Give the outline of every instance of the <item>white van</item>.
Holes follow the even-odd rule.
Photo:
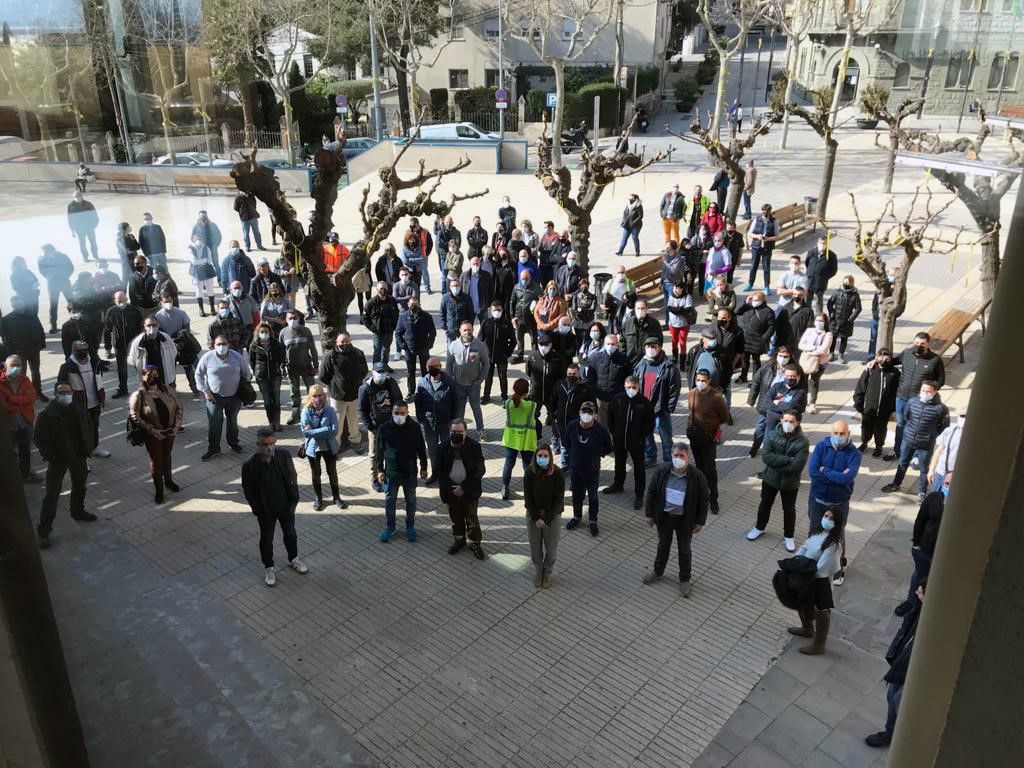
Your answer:
[[[470,122],[463,122],[420,126],[419,139],[425,141],[499,141],[499,135],[488,133],[478,126]]]

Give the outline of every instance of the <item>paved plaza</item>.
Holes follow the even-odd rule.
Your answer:
[[[846,540],[852,564],[845,586],[836,590],[837,609],[829,655],[812,659],[796,655],[785,628],[795,616],[779,605],[769,582],[784,552],[778,509],[765,536],[752,543],[744,538],[757,510],[761,462],[747,457],[756,414],[739,387],[733,395],[735,421],[719,454],[722,513],[694,538],[694,597],[682,600],[670,578],[647,588],[639,580],[653,560],[656,538],[624,496],[601,496],[601,536],[564,531],[551,590],[533,589],[518,467],[511,501],[500,501],[502,412],[485,405],[487,474],[479,513],[488,560],[448,556],[449,522],[435,489],[419,487],[418,541],[379,543],[383,496],[370,491],[368,459],[348,456],[338,466],[347,510],[313,511],[307,463],[295,461],[303,494],[296,528],[309,575],[281,572],[276,589],[266,589],[257,551],[258,528],[241,494],[239,470],[265,417],[259,404],[241,411],[245,454],[198,462],[206,443],[206,415],[199,402],[184,396],[186,430],[174,445],[175,478],[183,489],[155,507],[145,453],[124,441],[125,400],[108,401],[100,443],[114,456],[92,461],[87,507],[101,519],[87,528],[60,513],[44,561],[94,768],[133,766],[485,766],[847,766],[884,765],[884,755],[853,744],[882,725],[885,709],[879,656],[892,633],[891,608],[910,572],[908,523],[917,511],[914,496],[880,494],[894,468],[867,455],[858,481]],[[871,292],[850,258],[848,189],[870,196],[885,160],[866,134],[845,132],[831,206],[841,273],[855,274],[866,307],[850,345],[850,365],[830,365],[822,381],[818,415],[806,415],[803,427],[815,444],[835,418],[852,414],[850,399],[865,351]],[[111,195],[97,186],[88,195],[100,212],[100,251],[115,264],[114,235],[119,220],[138,226],[148,209],[169,235],[171,269],[198,337],[206,337],[190,291],[184,255],[196,211],[205,207],[228,239],[242,237],[230,196]],[[714,172],[690,149],[665,164],[609,188],[595,214],[591,271],[611,271],[625,196],[636,190],[648,211],[641,245],[652,256],[662,243],[656,203],[672,183],[709,185]],[[32,267],[41,244],[49,241],[82,266],[63,213],[73,187],[66,187],[12,184],[0,190],[0,234],[9,255],[25,255]],[[898,349],[967,295],[977,295],[977,257],[966,247],[956,257],[922,256],[911,274],[907,312],[896,333]],[[440,194],[489,187],[489,196],[459,204],[453,216],[463,232],[475,214],[490,228],[502,195],[509,195],[523,219],[565,221],[531,174],[465,174],[445,181]],[[781,154],[772,135],[756,156],[760,172],[755,203],[783,205],[816,193],[821,152],[806,132],[794,128],[795,149]],[[953,409],[965,409],[980,339],[975,339],[966,364],[948,364],[943,400]],[[360,182],[342,192],[334,218],[344,242],[357,235]],[[43,368],[50,384],[60,362],[59,340],[50,335]],[[899,206],[924,176],[900,170],[897,176]],[[776,251],[774,266],[813,244],[810,235]],[[369,333],[353,321],[354,342],[369,352]],[[278,444],[297,450],[298,427],[289,427]],[[29,508],[37,514],[42,489],[28,486]],[[965,223],[962,206],[953,207],[943,225]],[[676,436],[685,432],[683,407],[672,418]],[[2,280],[0,306],[10,307],[8,280]],[[611,483],[611,457],[602,466],[602,486]],[[437,292],[422,302],[433,313],[440,303]],[[798,504],[800,524],[808,491],[805,482]],[[269,247],[269,218],[260,221]]]

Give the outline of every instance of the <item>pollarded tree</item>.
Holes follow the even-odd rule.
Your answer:
[[[444,178],[467,167],[471,163],[467,157],[448,168],[427,170],[421,159],[417,175],[407,179],[400,177],[397,166],[413,140],[403,145],[391,165],[380,169],[379,175],[383,184],[375,201],[369,201],[370,185],[364,188],[360,209],[363,231],[362,238],[352,246],[349,257],[337,273],[332,276],[325,271],[321,245],[325,236],[333,227],[332,215],[337,198],[337,186],[347,167],[343,155],[344,137],[338,135],[337,148],[317,150],[314,160],[317,171],[311,196],[316,204],[308,233],[286,198],[272,170],[257,164],[255,148],[246,161],[236,164],[231,173],[239,190],[252,193],[270,209],[283,236],[282,255],[303,274],[312,305],[319,319],[322,343],[329,349],[338,332],[346,329],[347,308],[355,296],[351,278],[369,265],[371,258],[402,219],[409,216],[447,216],[458,202],[487,194],[488,190],[463,194],[453,194],[449,200],[435,200],[434,196]],[[401,194],[409,190],[417,190],[412,199],[401,199]]]
[[[586,270],[589,264],[590,229],[592,222],[592,214],[607,185],[618,179],[626,178],[643,170],[667,156],[667,152],[659,152],[647,160],[635,152],[608,151],[601,153],[584,148],[580,158],[582,167],[578,188],[574,195],[572,173],[564,166],[554,164],[552,157],[553,149],[545,121],[538,143],[538,163],[535,175],[542,183],[549,196],[557,202],[567,215],[571,240],[581,267]],[[637,120],[635,116],[623,135],[627,146]]]
[[[941,205],[934,203],[932,190],[925,188],[923,199],[921,185],[915,191],[908,210],[901,216],[896,215],[894,198],[890,197],[875,220],[862,218],[854,194],[849,192],[856,226],[854,232],[854,262],[868,277],[878,292],[879,300],[878,347],[892,349],[896,321],[906,307],[908,278],[913,264],[922,253],[952,254],[960,245],[963,226],[950,235],[930,234],[929,230],[940,216],[952,206],[957,198],[951,198]],[[896,249],[902,253],[902,262],[897,266],[888,264],[881,252]],[[894,283],[889,282],[889,271],[895,271]]]
[[[793,101],[793,86],[796,76],[797,56],[801,43],[808,33],[816,12],[828,0],[775,0],[774,5],[769,12],[770,22],[781,29],[787,39],[787,51],[785,67],[786,85],[783,98],[784,102]],[[783,112],[780,142],[779,149],[786,149],[790,116],[788,112]]]
[[[821,138],[825,146],[821,181],[815,215],[818,221],[824,221],[827,213],[827,208],[835,167],[838,143],[834,135],[830,109],[833,92],[833,88],[820,88],[812,93],[812,107],[810,108],[791,102],[784,102],[782,94],[786,85],[778,80],[771,102],[773,109],[783,109],[789,114],[800,118]]]
[[[917,111],[925,101],[923,97],[909,97],[902,100],[893,111],[888,110],[890,91],[879,83],[873,82],[863,89],[859,104],[867,116],[884,122],[888,128],[889,154],[883,186],[883,192],[887,194],[892,193],[892,186],[903,121]]]

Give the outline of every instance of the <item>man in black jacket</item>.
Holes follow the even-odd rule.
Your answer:
[[[427,376],[427,363],[436,335],[436,329],[432,316],[422,308],[419,297],[409,298],[408,309],[400,314],[395,334],[397,351],[405,355],[407,367],[407,380],[408,400],[415,396],[417,361],[419,364],[419,376]]]
[[[835,253],[827,248],[827,238],[822,234],[818,239],[817,245],[806,253],[805,259],[808,305],[815,304],[817,313],[823,312],[824,296],[830,279],[836,275],[838,270],[838,261]]]
[[[888,746],[891,742],[896,722],[914,645],[927,584],[926,578],[918,586],[916,595],[922,606],[916,606],[905,617],[886,654],[886,660],[891,666],[883,679],[887,682],[887,716],[884,730],[867,736],[864,741],[868,746],[880,748]]]
[[[471,259],[475,256],[482,256],[482,249],[489,243],[489,236],[487,231],[481,225],[481,220],[479,216],[473,216],[473,226],[466,232],[467,258]]]
[[[378,459],[380,454],[378,430],[382,426],[389,423],[397,405],[404,402],[398,383],[387,374],[382,363],[376,361],[371,375],[359,389],[359,412],[368,433],[372,474],[371,486],[376,492],[381,492],[383,487],[378,476],[380,471]]]
[[[930,350],[931,336],[926,332],[919,332],[915,336],[912,346],[904,350],[899,357],[893,359],[892,364],[901,368],[901,376],[896,395],[896,430],[894,451],[888,460],[899,457],[905,423],[905,410],[907,402],[918,396],[924,381],[935,381],[937,391],[941,389],[945,381],[944,363],[942,357]],[[876,363],[870,362],[867,367],[873,367]]]
[[[84,261],[89,262],[89,253],[86,246],[87,242],[91,249],[93,259],[98,260],[95,232],[99,222],[97,211],[92,203],[84,200],[81,192],[76,191],[71,202],[67,205],[67,220],[73,237],[78,240],[81,254]]]
[[[532,351],[527,359],[525,370],[531,386],[528,399],[536,404],[537,430],[537,439],[541,440],[543,429],[541,418],[541,411],[544,407],[547,412],[546,424],[554,425],[554,400],[556,385],[565,377],[568,361],[553,349],[553,342],[549,334],[542,332],[538,336],[538,348]],[[556,436],[553,447],[554,452],[561,450]]]
[[[16,354],[23,358],[27,366],[31,368],[31,379],[37,394],[37,399],[43,402],[49,402],[49,397],[44,394],[41,388],[40,363],[40,354],[46,345],[45,333],[36,313],[31,312],[27,305],[27,300],[20,296],[13,296],[11,300],[13,311],[2,319],[2,338],[8,354]],[[70,343],[67,348],[70,354]]]
[[[74,271],[74,266],[69,257],[55,248],[50,244],[43,244],[42,249],[42,255],[38,260],[38,270],[47,283],[49,301],[50,333],[57,333],[57,326],[58,304],[62,293],[67,302],[72,301],[72,287],[70,279]]]
[[[442,443],[439,453],[438,479],[440,498],[447,506],[452,525],[453,542],[447,551],[451,555],[457,554],[467,543],[477,560],[483,560],[486,556],[480,544],[481,532],[478,516],[478,504],[482,491],[481,482],[485,472],[484,458],[480,444],[468,436],[468,428],[464,419],[455,419],[449,426],[449,439]]]
[[[251,280],[249,286],[249,294],[255,300],[258,305],[261,304],[269,291],[271,285],[276,283],[281,288],[283,294],[283,286],[280,276],[273,272],[267,259],[262,257],[256,267],[256,274]]]
[[[65,382],[56,384],[54,401],[49,403],[35,420],[33,440],[47,466],[44,498],[37,532],[40,549],[46,549],[50,546],[49,536],[56,516],[57,506],[62,490],[64,475],[71,473],[70,513],[73,519],[83,522],[91,522],[97,519],[95,515],[86,511],[84,505],[87,486],[87,461],[94,447],[91,423],[86,411],[73,403],[73,391],[70,383]]]
[[[138,240],[141,250],[153,268],[162,267],[167,268],[166,254],[167,250],[165,235],[161,226],[153,222],[153,215],[149,212],[143,213],[144,223],[140,228],[138,234]]]
[[[892,364],[891,351],[883,347],[877,354],[874,367],[864,369],[856,385],[853,397],[854,408],[862,415],[862,433],[859,449],[863,454],[873,437],[875,445],[872,455],[878,457],[882,455],[889,420],[896,407],[896,400],[901,374]]]
[[[587,382],[580,380],[580,367],[571,361],[566,367],[565,376],[555,387],[554,396],[554,419],[553,424],[555,439],[561,449],[560,458],[562,470],[567,469],[569,457],[569,446],[561,439],[568,424],[577,418],[581,407],[584,402],[593,401],[595,397],[593,390]]]
[[[633,463],[634,489],[633,509],[638,510],[642,507],[646,482],[646,474],[644,449],[648,436],[653,434],[655,419],[654,409],[650,401],[642,393],[639,379],[631,375],[626,378],[624,391],[611,401],[609,412],[614,449],[615,465],[613,483],[601,491],[606,494],[621,493],[624,489],[627,454]]]
[[[377,292],[365,305],[362,318],[362,323],[373,335],[373,363],[383,363],[385,372],[393,372],[389,365],[390,351],[399,319],[399,308],[386,282],[380,281],[377,285]]]
[[[427,475],[427,457],[425,444],[419,424],[408,416],[408,405],[401,400],[394,404],[390,419],[380,425],[372,465],[374,472],[374,483],[386,489],[385,511],[386,517],[386,529],[378,536],[381,542],[387,543],[396,530],[397,491],[402,488],[406,509],[406,536],[410,543],[416,540],[415,522],[417,477],[416,464],[418,459],[420,467],[420,478],[425,479]]]
[[[948,472],[942,479],[941,490],[928,493],[919,508],[912,532],[912,547],[911,552],[914,568],[910,581],[907,597],[893,612],[898,616],[903,616],[919,605],[916,596],[919,585],[929,576],[944,512],[945,501],[949,493],[953,472]]]
[[[67,305],[70,317],[61,327],[61,340],[64,357],[70,357],[74,341],[86,341],[93,352],[98,351],[101,342],[103,328],[101,323],[90,314],[86,315],[78,303],[74,303]]]
[[[706,523],[709,505],[709,494],[707,482],[703,474],[693,463],[686,443],[676,442],[672,450],[672,461],[655,469],[647,489],[645,512],[647,526],[658,528],[658,546],[653,570],[643,577],[643,584],[650,584],[661,579],[667,564],[673,537],[677,539],[680,574],[680,592],[685,599],[691,596],[692,557],[691,544],[693,534],[700,532]]]
[[[610,428],[609,413],[610,402],[621,392],[626,378],[633,368],[628,357],[619,350],[619,337],[613,333],[605,336],[603,350],[592,352],[588,360],[587,381],[597,398],[599,421]]]
[[[103,334],[103,344],[107,354],[107,359],[115,358],[118,378],[118,387],[113,397],[118,398],[127,396],[127,357],[131,341],[143,333],[143,312],[134,304],[128,304],[124,291],[119,291],[114,294],[115,306],[107,311]]]
[[[257,208],[257,201],[253,194],[239,191],[234,203],[234,211],[238,213],[242,228],[244,241],[246,250],[251,250],[250,231],[256,242],[256,250],[264,250],[261,235],[258,224],[259,214]]]
[[[745,349],[745,338],[744,333],[737,323],[733,312],[727,308],[721,308],[717,314],[717,324],[714,328],[723,366],[724,379],[720,385],[727,404],[731,407],[731,377],[736,368],[742,361],[742,355]],[[730,414],[729,424],[732,425],[732,418]]]
[[[634,305],[632,314],[627,316],[620,335],[623,341],[624,352],[633,364],[637,363],[644,354],[645,340],[653,336],[662,341],[664,336],[660,321],[649,313],[646,300],[638,298]]]
[[[359,427],[358,404],[360,388],[369,370],[366,361],[364,353],[353,345],[349,333],[342,332],[337,335],[335,347],[324,355],[321,361],[318,377],[328,390],[332,405],[338,414],[339,426],[338,440],[343,450],[347,447],[359,455],[363,452],[361,435]],[[347,442],[344,440],[347,427]]]
[[[493,287],[492,276],[481,268],[481,257],[474,257],[469,260],[470,268],[461,274],[461,292],[470,298],[473,305],[475,316],[478,321],[482,321],[487,315],[493,296]]]
[[[133,264],[133,271],[128,282],[128,295],[130,302],[145,314],[150,314],[158,305],[158,299],[154,296],[156,285],[156,279],[145,257],[140,254],[135,257]]]
[[[479,337],[487,348],[490,361],[481,403],[486,404],[490,402],[490,395],[495,372],[497,369],[499,390],[502,402],[508,399],[508,366],[509,358],[516,345],[515,333],[501,300],[495,300],[491,304],[487,318],[483,320],[480,326]]]
[[[286,449],[276,447],[277,439],[272,426],[263,426],[257,432],[258,451],[241,466],[241,483],[244,496],[258,522],[260,530],[259,550],[265,570],[265,583],[269,588],[276,585],[273,544],[276,525],[280,523],[290,567],[300,574],[308,574],[308,568],[298,557],[295,511],[299,498],[296,473],[291,455]]]

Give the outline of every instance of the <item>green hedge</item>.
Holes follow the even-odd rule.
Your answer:
[[[593,99],[596,95],[601,97],[599,120],[599,127],[613,129],[622,124],[625,105],[628,95],[626,91],[609,82],[600,82],[585,86],[569,100],[570,110],[578,110],[578,117],[575,113],[567,120],[572,123],[577,123],[584,118],[590,126],[593,116]]]
[[[432,113],[435,117],[448,114],[448,89],[444,88],[435,88],[429,90],[429,95]]]
[[[658,88],[660,72],[659,67],[641,67],[638,73],[631,70],[627,81],[627,88],[631,94],[633,91],[633,81],[635,77],[637,81],[636,92],[638,96],[652,92]]]
[[[461,90],[456,92],[454,98],[455,103],[460,107],[463,112],[480,112],[494,109],[494,93],[496,89],[484,86]]]

